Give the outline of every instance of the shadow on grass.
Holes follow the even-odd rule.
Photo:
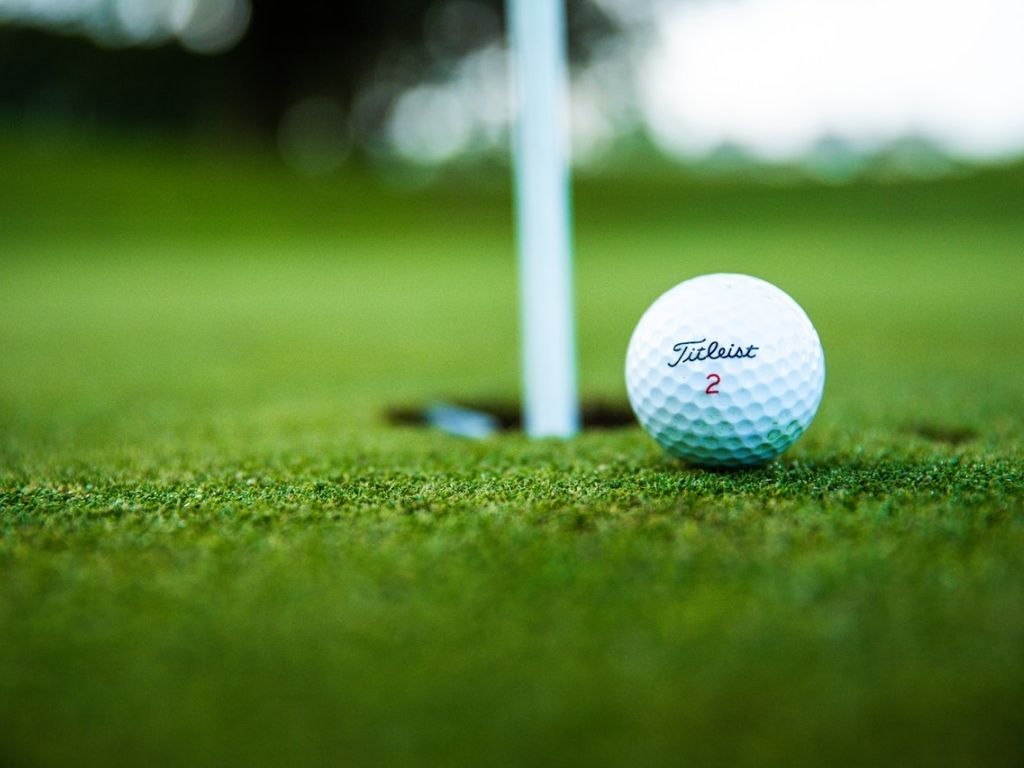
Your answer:
[[[931,442],[956,446],[975,440],[979,436],[976,431],[968,427],[922,423],[913,423],[904,426],[904,432],[923,438]]]

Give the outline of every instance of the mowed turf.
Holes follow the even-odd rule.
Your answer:
[[[696,471],[668,458],[636,427],[589,431],[570,441],[531,441],[513,432],[476,443],[384,420],[386,410],[453,398],[512,402],[517,394],[516,295],[510,208],[502,169],[419,188],[392,186],[359,172],[314,182],[291,177],[267,154],[147,146],[74,146],[61,142],[0,141],[0,764],[9,765],[496,765],[799,765],[866,764],[1020,765],[1024,755],[1024,311],[1024,169],[993,171],[927,183],[775,186],[688,180],[672,170],[579,180],[576,197],[581,385],[586,398],[625,405],[621,368],[630,331],[650,301],[679,280],[708,271],[747,271],[779,284],[804,306],[820,331],[828,366],[824,404],[808,434],[776,463],[736,474]]]

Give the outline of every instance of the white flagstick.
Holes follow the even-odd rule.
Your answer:
[[[571,436],[579,430],[575,337],[573,317],[568,152],[567,77],[566,70],[564,0],[507,0],[508,22],[512,53],[513,102],[516,107],[514,142],[520,285],[522,360],[524,371],[524,427],[529,436]]]

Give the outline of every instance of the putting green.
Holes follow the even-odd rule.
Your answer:
[[[0,144],[0,351],[0,762],[15,764],[452,764],[908,764],[1017,765],[1024,750],[1024,380],[1020,299],[1024,276],[1024,169],[1014,168],[931,182],[830,187],[700,182],[668,172],[580,180],[576,197],[581,384],[587,398],[623,404],[622,361],[631,328],[652,299],[679,280],[708,271],[752,272],[781,286],[805,307],[821,335],[827,362],[825,400],[813,427],[781,460],[762,469],[723,475],[692,470],[665,457],[637,427],[588,431],[574,440],[532,442],[513,432],[477,443],[384,421],[385,410],[448,397],[513,401],[517,392],[516,301],[510,207],[501,169],[418,189],[390,187],[358,173],[317,183],[295,179],[258,154],[84,145],[60,150],[8,139]]]

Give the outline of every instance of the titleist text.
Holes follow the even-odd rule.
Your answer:
[[[727,359],[755,358],[759,347],[752,345],[747,346],[734,344],[723,345],[714,340],[707,344],[707,339],[700,339],[680,342],[672,346],[673,352],[678,353],[673,362],[668,363],[668,367],[675,367],[683,363]]]

